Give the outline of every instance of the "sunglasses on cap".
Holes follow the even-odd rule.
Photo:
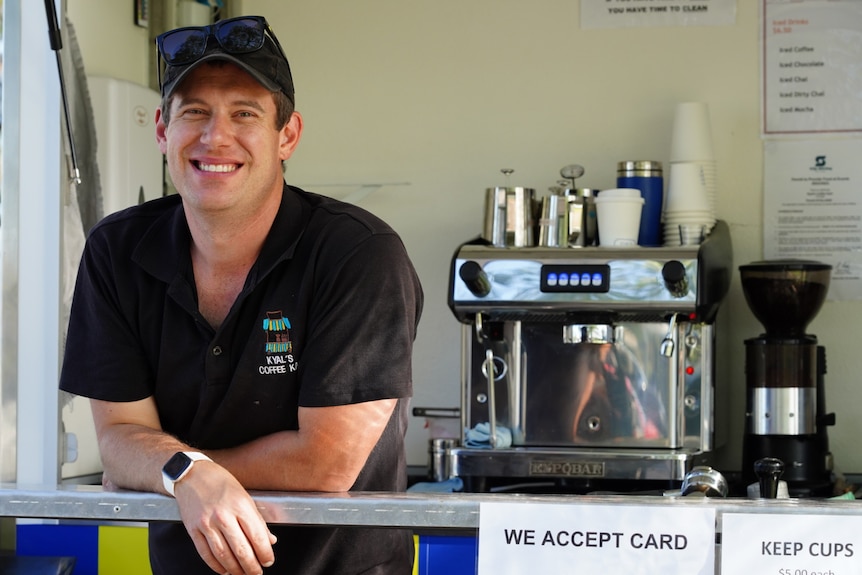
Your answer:
[[[264,45],[266,35],[270,38],[284,60],[288,60],[284,51],[265,18],[260,16],[243,16],[219,21],[211,25],[196,27],[184,27],[168,31],[157,36],[156,41],[159,54],[166,64],[172,66],[181,66],[190,64],[202,58],[206,52],[208,40],[213,37],[225,53],[239,55],[254,52],[261,49]],[[159,66],[159,85],[162,86],[162,66]]]

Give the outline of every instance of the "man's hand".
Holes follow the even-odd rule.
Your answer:
[[[184,525],[194,543],[199,554],[209,567],[217,573],[235,575],[260,575],[264,567],[270,567],[274,561],[273,545],[276,538],[270,532],[254,502],[247,492],[229,472],[217,464],[207,461],[198,461],[192,469],[175,487],[175,495]]]
[[[270,566],[274,560],[273,545],[275,541],[253,500],[236,478],[225,468],[211,461],[202,460],[196,462],[187,475],[175,485],[175,496],[183,523],[203,561],[217,573],[235,575],[254,575],[262,573],[263,566]],[[162,431],[154,401],[151,397],[135,402],[119,403],[91,400],[91,404],[104,467],[103,484],[105,488],[121,488],[164,493],[161,469],[172,453],[194,449]]]

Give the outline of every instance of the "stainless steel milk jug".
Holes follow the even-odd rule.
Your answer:
[[[534,206],[535,190],[531,188],[517,187],[496,187],[486,189],[485,218],[482,237],[497,247],[531,247],[535,245],[535,223]]]

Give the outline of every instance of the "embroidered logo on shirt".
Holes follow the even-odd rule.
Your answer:
[[[266,337],[265,350],[265,356],[266,364],[259,366],[259,372],[263,375],[286,373],[296,371],[298,365],[293,356],[293,346],[290,336],[291,325],[289,319],[283,316],[283,311],[276,311],[266,312],[262,327]]]

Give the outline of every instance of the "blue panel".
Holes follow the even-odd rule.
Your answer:
[[[73,556],[77,558],[73,575],[98,575],[98,525],[18,525],[16,533],[16,554],[20,556]]]
[[[473,536],[432,536],[420,535],[418,575],[475,575],[477,566],[477,539]]]

